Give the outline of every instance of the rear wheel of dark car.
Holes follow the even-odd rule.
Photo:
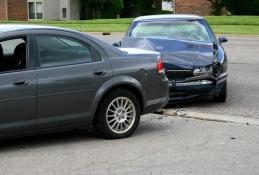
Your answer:
[[[225,82],[218,96],[213,96],[213,100],[216,102],[226,102],[227,98],[227,82]]]
[[[139,101],[135,95],[130,91],[123,89],[117,89],[113,91],[104,98],[100,105],[95,124],[96,131],[104,137],[108,139],[117,139],[126,138],[132,135],[138,126],[140,119],[140,105]]]

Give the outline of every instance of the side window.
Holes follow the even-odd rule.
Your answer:
[[[26,37],[16,37],[18,38],[13,38],[0,41],[0,72],[7,71],[18,70],[25,69],[26,67],[27,50],[26,47],[27,42],[26,41]]]
[[[86,63],[98,61],[101,59],[99,58],[95,58],[100,56],[98,54],[96,57],[96,51],[93,50],[90,45],[81,42],[71,38],[60,36],[39,35],[37,38],[38,46],[39,46],[40,58],[41,67],[47,67],[60,66],[74,64],[82,63]]]

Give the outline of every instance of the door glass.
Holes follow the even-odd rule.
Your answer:
[[[62,8],[62,18],[67,18],[67,8]]]
[[[43,3],[41,2],[28,2],[29,14],[29,19],[43,19]]]
[[[37,11],[36,15],[37,19],[43,19],[43,9],[42,2],[37,2],[36,5],[36,13]]]
[[[35,19],[35,10],[36,12],[34,2],[30,2],[28,3],[29,9],[29,19]]]
[[[92,62],[101,60],[100,59],[100,57],[96,58],[96,54],[92,54],[92,50],[93,50],[89,45],[68,37],[52,36],[42,35],[37,37],[38,44],[39,48],[40,56],[41,67],[47,67],[58,66],[74,64]]]
[[[7,71],[25,69],[26,67],[26,60],[27,56],[26,49],[26,39],[25,37],[21,37],[19,38],[13,38],[8,40],[0,41],[0,72]]]

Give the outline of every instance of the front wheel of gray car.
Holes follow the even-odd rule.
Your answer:
[[[106,96],[100,105],[95,124],[96,131],[104,137],[108,139],[119,139],[128,137],[132,135],[137,128],[139,124],[140,118],[140,105],[138,100],[136,96],[131,92],[127,90],[123,89],[117,89]]]
[[[218,96],[214,96],[213,99],[215,102],[226,102],[227,98],[227,82],[225,82]]]

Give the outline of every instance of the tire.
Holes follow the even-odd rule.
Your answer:
[[[216,102],[226,102],[227,98],[227,82],[225,82],[218,96],[213,96],[213,100]]]
[[[138,126],[140,121],[140,105],[139,101],[135,95],[130,91],[123,89],[116,89],[107,95],[103,100],[98,108],[99,110],[96,117],[95,124],[95,128],[97,132],[103,137],[109,139],[119,139],[126,138],[130,136],[134,133]]]

